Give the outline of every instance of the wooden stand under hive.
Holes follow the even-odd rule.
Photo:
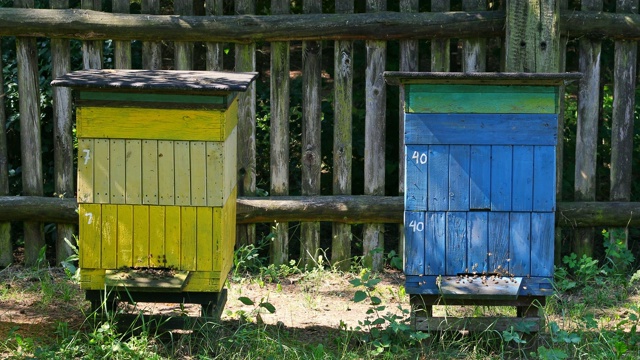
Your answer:
[[[470,330],[506,327],[523,321],[530,331],[537,331],[539,325],[538,310],[553,291],[554,242],[556,179],[556,150],[561,90],[564,81],[579,78],[580,74],[435,73],[386,72],[385,77],[390,84],[401,85],[404,92],[405,156],[405,287],[411,298],[414,324],[418,330],[466,329]],[[503,319],[486,318],[474,319],[433,318],[432,305],[460,305],[515,306],[519,317]]]
[[[226,300],[223,287],[232,264],[235,241],[237,181],[237,106],[236,92],[245,91],[255,77],[255,73],[125,70],[89,70],[75,72],[56,79],[51,85],[75,88],[78,147],[78,181],[80,270],[81,286],[95,307],[99,306],[106,293],[114,295],[120,292],[122,300],[161,302],[200,303],[206,315],[220,310]]]

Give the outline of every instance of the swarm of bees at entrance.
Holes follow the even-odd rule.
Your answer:
[[[471,271],[467,268],[456,276],[455,277],[451,276],[444,277],[441,275],[436,278],[436,285],[439,289],[443,280],[450,281],[455,281],[456,284],[479,284],[488,287],[494,285],[506,284],[507,285],[511,283],[515,284],[518,283],[515,275],[509,272],[507,268],[505,268],[501,265],[499,265],[492,271],[478,271],[479,264],[475,263],[472,267]],[[417,286],[423,286],[428,283],[425,281],[420,281]],[[511,259],[506,259],[506,262],[509,263]],[[490,256],[493,254],[489,253],[487,254]]]

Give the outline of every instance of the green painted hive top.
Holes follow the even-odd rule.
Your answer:
[[[245,73],[202,71],[139,70],[84,70],[70,73],[59,77],[52,81],[51,85],[69,87],[78,89],[111,91],[116,90],[122,90],[126,92],[137,92],[184,93],[215,93],[219,94],[246,91],[251,82],[257,77],[257,73]]]
[[[577,80],[581,78],[582,73],[480,73],[444,72],[417,72],[385,71],[384,75],[386,82],[392,85],[417,84],[444,84],[467,85],[523,85],[528,86],[539,85],[546,86],[555,85],[559,86],[566,82]]]

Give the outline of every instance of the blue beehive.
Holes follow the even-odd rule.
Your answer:
[[[405,97],[405,229],[405,268],[407,293],[466,299],[515,299],[519,296],[545,296],[551,294],[554,257],[554,227],[555,219],[557,118],[559,113],[560,87],[566,79],[580,76],[575,74],[449,73],[416,73],[386,72],[388,83],[402,85]]]

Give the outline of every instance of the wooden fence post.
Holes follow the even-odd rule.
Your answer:
[[[40,95],[39,88],[39,80],[36,38],[16,38],[19,94],[21,155],[23,195],[43,196],[43,182],[41,136],[39,104]],[[37,264],[40,249],[45,246],[43,224],[35,222],[24,222],[25,265],[32,266]],[[33,8],[34,0],[18,0],[14,2],[15,7]]]
[[[631,193],[634,122],[635,95],[637,56],[637,42],[629,40],[615,40],[614,83],[611,150],[610,195],[610,201],[629,201]],[[638,0],[618,0],[616,7],[617,13],[638,13]],[[611,228],[609,232],[611,241],[615,241],[617,237],[622,237],[626,246],[628,239],[628,228]]]
[[[71,89],[64,87],[52,87],[54,126],[54,161],[55,191],[58,197],[73,198],[75,194],[75,175],[73,161],[73,142],[72,127],[73,123],[72,114],[72,104]],[[56,39],[51,39],[52,75],[54,79],[71,71],[70,41],[66,39]],[[75,225],[60,223],[56,225],[57,230],[56,247],[56,263],[58,264],[74,254],[72,248],[66,243],[65,239],[74,244]],[[51,7],[55,9],[65,9],[69,7],[68,0],[50,0]]]
[[[398,191],[400,196],[404,196],[405,188],[404,189],[405,177],[405,158],[404,125],[405,88],[401,86],[399,88],[399,181]],[[400,58],[399,71],[415,72],[419,70],[419,61],[418,40],[402,40],[399,42],[400,48]],[[419,8],[419,0],[400,0],[400,12],[418,12]],[[404,260],[404,244],[405,240],[404,231],[404,224],[398,225],[399,235],[398,253]]]
[[[563,188],[564,168],[563,164],[564,150],[564,129],[565,99],[564,95],[566,86],[562,85],[559,90],[562,95],[560,97],[560,110],[558,116],[558,136],[556,148],[556,202],[562,201],[563,195]],[[555,231],[554,262],[555,266],[562,266],[562,256],[563,228],[556,226]],[[559,72],[562,73],[566,72],[566,56],[568,37],[564,35],[560,37],[559,48]],[[560,11],[568,9],[568,0],[559,0]]]
[[[115,58],[114,63],[116,69],[131,69],[131,41],[127,40],[121,41],[115,41],[114,58]],[[114,0],[112,5],[113,7],[113,13],[130,13],[130,0]]]
[[[333,154],[333,195],[350,195],[352,190],[352,115],[353,59],[353,41],[347,40],[339,40],[334,42],[334,131]],[[332,265],[341,270],[348,270],[350,266],[352,233],[351,225],[343,223],[332,223],[332,240],[331,259]],[[354,13],[354,0],[335,0],[336,13]]]
[[[322,118],[321,103],[322,98],[321,91],[322,45],[321,41],[303,41],[302,55],[303,59],[303,112],[302,135],[302,183],[301,189],[302,195],[320,195],[321,165],[321,122]],[[320,222],[303,222],[301,226],[301,266],[313,266],[318,259],[320,244]],[[322,13],[322,0],[304,0],[303,5],[303,13]]]
[[[237,128],[238,134],[238,196],[256,196],[256,151],[255,138],[256,132],[255,127],[256,101],[256,85],[254,81],[247,91],[238,95],[238,124]],[[248,71],[255,71],[256,64],[255,43],[248,44],[235,44],[235,70],[239,72]],[[255,225],[238,225],[237,230],[237,246],[247,245],[255,242]],[[235,11],[237,15],[250,14],[255,14],[255,2],[251,0],[235,0]]]
[[[161,44],[157,42],[144,41],[142,45],[142,65],[143,69],[156,70],[161,69],[162,65],[161,48]],[[141,7],[141,12],[144,14],[159,14],[159,0],[142,0]]]
[[[575,178],[575,201],[594,201],[596,194],[596,172],[597,150],[598,122],[600,111],[600,72],[601,40],[592,39],[587,37],[582,37],[579,41],[579,69],[583,76],[579,83],[578,104],[578,117],[576,141]],[[591,228],[579,229],[574,232],[573,250],[580,258],[582,255],[593,256],[595,229]],[[603,6],[602,0],[582,0],[581,9],[587,11],[601,11]]]
[[[174,61],[176,70],[193,70],[193,54],[194,44],[191,42],[174,42]],[[193,0],[174,0],[174,13],[177,15],[194,15],[194,7]]]
[[[482,72],[486,71],[486,60],[487,55],[486,48],[486,38],[468,38],[462,40],[463,59],[462,68],[464,72]],[[477,10],[481,11],[486,10],[486,0],[463,0],[462,5],[462,11],[472,11]]]
[[[289,42],[272,42],[271,51],[270,101],[271,105],[270,138],[271,148],[270,155],[270,162],[271,196],[288,195],[289,189],[289,124],[290,68]],[[271,245],[271,262],[276,265],[288,262],[288,223],[276,223],[275,228],[275,236]],[[289,14],[289,0],[271,0],[271,14]]]
[[[4,84],[4,78],[0,73],[0,102],[0,129],[4,129],[0,133],[0,195],[5,196],[9,194],[8,165],[7,143],[5,130],[6,128],[6,116],[4,98],[5,91]],[[12,242],[10,234],[11,226],[11,222],[0,222],[0,267],[5,267],[9,265],[13,262],[13,251]],[[0,69],[3,69],[2,55],[0,51]],[[2,49],[2,42],[0,37],[0,50]]]
[[[102,69],[102,64],[103,42],[99,40],[87,40],[83,42],[82,46],[83,58],[83,69]],[[81,8],[87,10],[94,10],[99,11],[102,9],[102,5],[101,0],[81,0]]]
[[[367,54],[365,102],[366,101],[365,129],[364,194],[384,196],[385,188],[385,139],[386,125],[385,121],[386,105],[386,85],[382,75],[386,66],[386,42],[378,40],[366,40]],[[365,265],[369,266],[375,271],[382,271],[383,261],[384,237],[384,224],[364,224],[363,231],[363,254],[365,261]],[[367,12],[386,11],[386,0],[367,0]]]
[[[433,39],[431,42],[431,71],[440,72],[448,72],[450,69],[450,39]],[[450,10],[450,0],[432,0],[431,5],[431,12],[444,12]]]
[[[218,71],[223,70],[223,57],[224,43],[217,43],[207,42],[206,45],[207,49],[206,62],[206,69],[210,71]],[[218,16],[223,15],[223,0],[206,0],[206,15],[211,16],[213,15]]]

